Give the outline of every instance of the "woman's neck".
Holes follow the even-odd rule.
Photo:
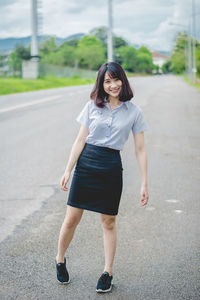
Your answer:
[[[115,97],[109,96],[107,100],[108,100],[108,102],[114,105],[116,105],[120,103],[121,101],[120,102],[119,97]]]

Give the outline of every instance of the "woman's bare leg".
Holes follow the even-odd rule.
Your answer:
[[[116,224],[116,216],[101,214],[101,219],[104,236],[104,244],[105,262],[105,266],[104,271],[107,271],[111,276],[112,274],[112,268],[115,254],[116,250],[117,237]]]
[[[73,237],[76,227],[80,221],[83,213],[83,209],[76,208],[71,206],[67,205],[67,209],[65,218],[61,227],[59,236],[58,245],[58,250],[56,258],[57,263],[60,262],[64,262],[64,256],[67,249]]]

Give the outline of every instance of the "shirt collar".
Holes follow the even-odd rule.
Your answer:
[[[130,101],[126,101],[121,103],[124,104],[121,106],[125,105],[126,109],[128,109],[128,102]],[[105,97],[104,100],[106,102],[106,106],[108,106],[108,101]]]
[[[126,107],[128,110],[128,102],[130,101],[125,101],[127,102],[123,102],[123,103]]]

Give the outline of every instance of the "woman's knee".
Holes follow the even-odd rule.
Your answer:
[[[78,225],[79,221],[76,217],[71,217],[67,216],[64,221],[65,227],[69,229],[76,227]]]
[[[70,229],[71,228],[76,227],[80,221],[82,216],[83,211],[78,209],[72,208],[71,207],[67,209],[66,215],[64,221],[65,226]]]
[[[102,214],[101,216],[101,220],[103,229],[109,230],[113,230],[115,226],[116,221],[116,217],[115,216],[111,216],[105,215]]]

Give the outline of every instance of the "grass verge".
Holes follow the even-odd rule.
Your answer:
[[[25,92],[37,90],[53,88],[62,87],[81,85],[89,84],[93,84],[95,81],[95,79],[73,78],[62,78],[50,77],[33,80],[35,79],[8,78],[0,77],[0,95],[4,95],[8,94]]]
[[[182,75],[186,82],[190,84],[191,85],[197,87],[200,91],[200,78],[197,78],[197,83],[195,84],[189,80],[189,79],[185,74],[183,75]]]

